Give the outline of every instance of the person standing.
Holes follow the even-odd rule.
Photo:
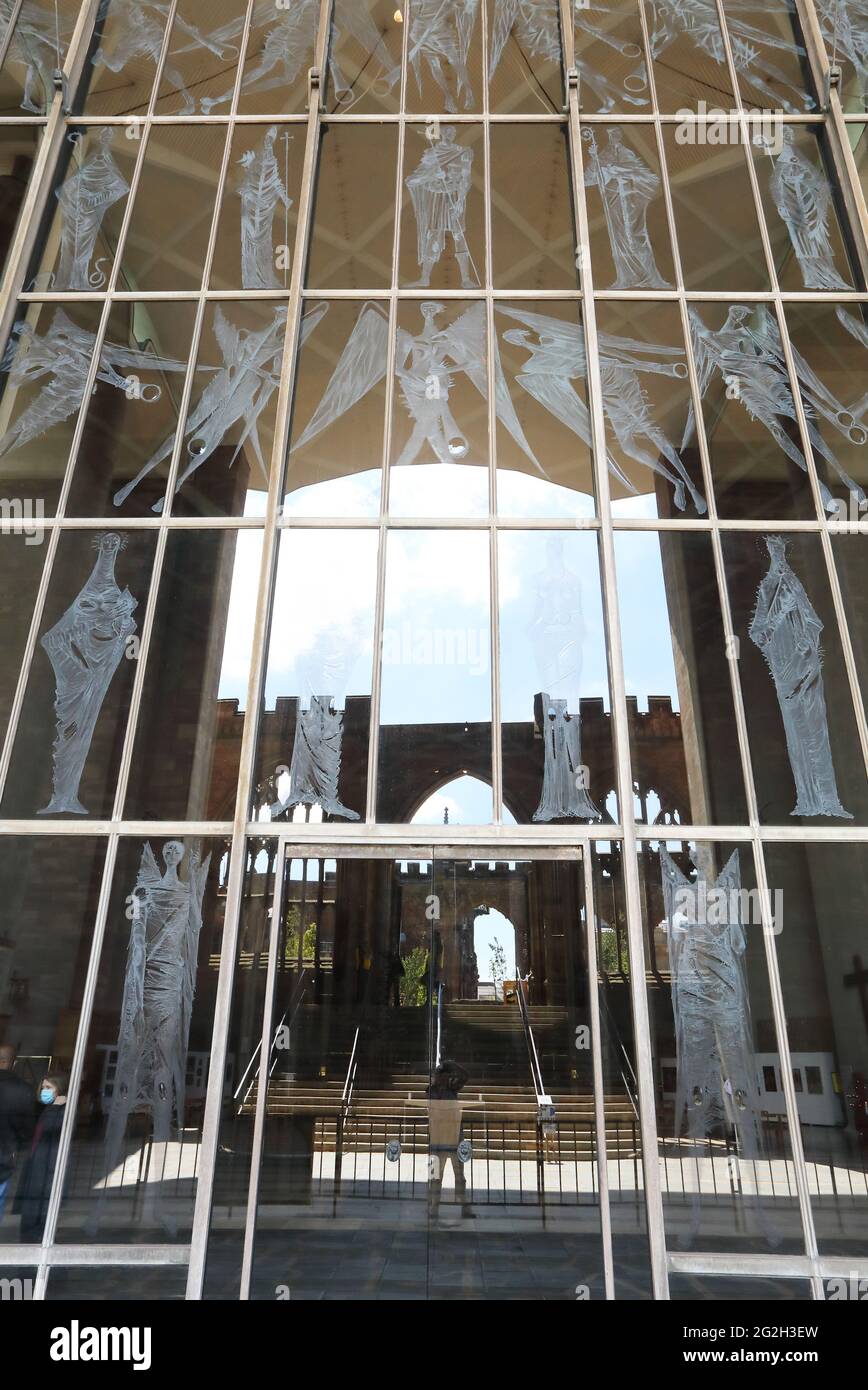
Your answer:
[[[10,1044],[1,1044],[0,1049],[0,1219],[2,1217],[19,1155],[31,1140],[36,1123],[37,1107],[31,1087],[12,1072],[16,1058],[16,1049]]]

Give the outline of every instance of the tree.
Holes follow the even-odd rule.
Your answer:
[[[427,974],[429,953],[427,949],[421,946],[417,946],[402,958],[404,973],[400,981],[399,992],[401,1007],[420,1007],[425,1004],[427,993]]]
[[[497,937],[493,937],[490,944],[490,971],[494,986],[496,998],[503,999],[503,987],[506,974],[507,963],[505,950]]]

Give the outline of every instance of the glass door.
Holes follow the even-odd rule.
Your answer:
[[[587,901],[580,850],[534,852],[410,845],[398,847],[287,846],[272,909],[262,1055],[236,1099],[249,1127],[252,1161],[242,1291],[257,1299],[575,1299],[607,1296],[600,1200],[600,1056],[588,965]]]

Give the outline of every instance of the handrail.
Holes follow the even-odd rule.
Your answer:
[[[352,1102],[352,1098],[358,1065],[357,1054],[361,1025],[359,1024],[356,1028],[346,1077],[342,1094],[342,1118],[345,1118]]]
[[[443,984],[442,982],[437,985],[437,1024],[435,1058],[435,1070],[440,1067],[442,1060],[442,1045],[443,1031],[442,1027],[443,1005]]]
[[[532,1027],[529,1017],[524,987],[532,976],[528,975],[523,979],[519,976],[517,983],[516,995],[525,1035],[537,1104],[551,1105],[551,1099],[545,1089],[542,1076],[542,1071]]]
[[[275,1052],[276,1041],[285,1025],[291,1028],[304,997],[307,987],[305,979],[308,968],[304,967],[299,976],[286,1009],[280,1021],[275,1028],[269,1051],[269,1078],[272,1074],[278,1058],[271,1064],[271,1054]],[[259,1076],[261,1068],[258,1062],[261,1051],[261,1038],[253,1051],[240,1081],[233,1095],[233,1101],[237,1101],[252,1067],[257,1064],[250,1090]]]
[[[600,996],[606,1015],[608,1028],[613,1036],[620,1054],[619,1065],[619,1073],[624,1084],[625,1090],[637,1120],[639,1119],[639,1113],[637,1101],[638,1091],[638,1083],[632,1063],[624,1045],[615,1019],[609,1006],[607,992],[610,987],[608,980],[604,977],[604,989],[600,991]],[[625,1074],[624,1063],[627,1069]]]

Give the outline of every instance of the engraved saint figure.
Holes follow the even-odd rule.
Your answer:
[[[410,6],[409,51],[408,58],[415,75],[418,89],[422,93],[422,61],[426,63],[431,76],[442,93],[446,112],[457,112],[459,98],[467,110],[474,102],[468,67],[469,48],[477,16],[479,0],[414,0]],[[444,71],[444,63],[455,75],[455,88],[451,86]]]
[[[771,560],[770,569],[760,585],[749,634],[765,658],[774,681],[785,732],[788,755],[798,795],[792,816],[830,816],[853,819],[840,802],[832,756],[822,670],[822,623],[801,582],[787,562],[785,537],[767,534],[765,541]]]
[[[599,188],[612,255],[616,268],[616,279],[608,288],[617,290],[628,289],[667,288],[669,284],[657,268],[647,225],[648,206],[660,193],[660,178],[624,141],[622,130],[616,126],[609,129],[606,147],[599,149],[592,128],[583,132],[589,148],[589,160],[585,175],[585,184]]]
[[[106,1136],[107,1181],[111,1182],[131,1112],[143,1110],[150,1113],[153,1139],[145,1188],[145,1223],[155,1222],[166,1161],[165,1149],[173,1134],[173,1117],[177,1133],[184,1131],[187,1053],[195,988],[203,902],[211,856],[202,861],[194,848],[188,853],[186,882],[177,871],[185,856],[185,843],[171,839],[162,850],[165,871],[161,873],[149,842],[145,844],[128,912],[131,924],[117,1046],[117,1061]],[[110,1190],[105,1186],[100,1203]]]
[[[54,745],[53,796],[40,814],[49,815],[65,813],[88,815],[77,794],[103,701],[136,625],[132,615],[137,603],[128,589],[121,590],[115,579],[115,561],[123,543],[117,533],[105,533],[97,541],[98,556],[91,575],[67,612],[40,640],[53,668],[56,684],[57,731]]]
[[[242,287],[246,289],[280,289],[280,281],[276,273],[274,249],[274,219],[281,204],[287,213],[294,202],[289,196],[273,150],[278,128],[274,125],[266,132],[261,151],[247,150],[240,161],[245,171],[237,190],[241,203],[241,243]]]
[[[472,288],[479,284],[473,265],[466,237],[466,203],[471,184],[473,150],[456,142],[454,126],[445,126],[439,139],[431,143],[414,171],[405,180],[412,204],[417,227],[417,258],[421,271],[420,277],[411,287],[429,287],[433,269],[443,256],[450,236],[458,264],[463,288]]]
[[[539,703],[545,752],[542,796],[533,817],[535,822],[548,822],[558,819],[600,819],[600,813],[585,788],[585,772],[581,756],[580,720],[578,711],[583,649],[586,630],[583,614],[581,581],[564,563],[562,538],[555,536],[547,541],[547,566],[532,579],[533,609],[528,635],[533,648],[540,689]]]
[[[677,1070],[674,1122],[676,1139],[685,1131],[695,1144],[732,1125],[736,1132],[739,1159],[756,1162],[764,1153],[750,1004],[744,961],[746,942],[743,922],[739,851],[735,850],[714,884],[701,874],[691,883],[661,844],[660,854],[675,1031]],[[695,1235],[699,1223],[698,1180],[694,1189],[691,1237]]]
[[[99,135],[99,148],[87,157],[75,174],[66,180],[56,193],[62,220],[59,264],[52,280],[52,288],[56,290],[77,290],[100,289],[107,281],[101,258],[91,269],[96,244],[106,212],[129,193],[129,186],[111,155],[112,129],[107,126]]]

